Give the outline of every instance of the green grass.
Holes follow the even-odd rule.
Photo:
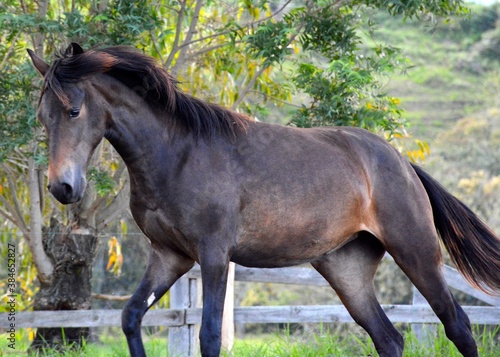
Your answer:
[[[370,339],[353,336],[343,337],[326,333],[321,333],[308,338],[291,336],[287,334],[268,340],[246,340],[236,341],[233,352],[224,354],[224,357],[248,357],[269,356],[306,357],[341,356],[346,357],[353,356],[378,356]],[[432,338],[428,344],[424,345],[418,341],[412,333],[405,333],[405,349],[403,357],[449,357],[462,356],[455,347],[446,337],[442,328],[439,327],[437,338]],[[475,326],[474,333],[478,346],[480,357],[495,357],[500,356],[500,345],[498,341],[500,328],[494,330],[484,329]]]
[[[326,331],[321,331],[315,334],[292,335],[286,331],[280,334],[265,335],[237,340],[232,352],[223,352],[222,357],[260,357],[264,356],[279,357],[313,357],[340,356],[344,357],[377,356],[376,352],[370,340],[365,337],[358,337],[354,334],[331,334]],[[77,350],[66,348],[61,351],[48,350],[37,355],[41,357],[129,357],[127,346],[124,338],[101,337],[100,341],[96,343],[86,343],[83,349]],[[462,356],[444,334],[442,327],[440,327],[436,337],[429,340],[427,344],[420,343],[412,333],[405,333],[405,348],[404,357],[455,357]],[[500,356],[500,326],[495,329],[474,326],[474,335],[478,345],[480,357],[495,357]],[[148,356],[167,356],[167,343],[166,338],[146,338],[145,344]],[[0,335],[0,356],[25,355],[30,342],[21,337],[16,343],[16,351],[7,348],[4,335]]]

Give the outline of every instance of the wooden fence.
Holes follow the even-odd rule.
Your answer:
[[[169,326],[169,356],[193,356],[197,354],[198,346],[197,326],[201,321],[201,316],[199,280],[201,276],[199,267],[195,267],[175,284],[171,290],[171,309],[151,309],[143,319],[143,326]],[[343,305],[330,305],[328,306],[272,306],[234,307],[232,320],[237,324],[254,323],[311,323],[354,322]],[[98,327],[121,326],[121,310],[81,310],[79,311],[35,311],[15,312],[15,329],[30,327]],[[277,269],[253,269],[237,266],[235,273],[235,280],[239,281],[320,286],[329,285],[314,269],[298,267]],[[444,273],[449,286],[466,293],[492,306],[465,306],[464,309],[473,324],[500,324],[500,296],[490,296],[469,286],[455,269],[445,266]],[[440,322],[420,294],[414,294],[413,305],[382,305],[383,309],[391,321],[414,324],[432,324]],[[9,328],[10,324],[7,313],[1,313],[0,318],[0,329]]]

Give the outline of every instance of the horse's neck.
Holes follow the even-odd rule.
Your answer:
[[[174,150],[177,148],[173,141],[174,139],[169,137],[168,129],[162,118],[158,118],[144,105],[138,106],[136,112],[127,112],[123,113],[118,117],[114,117],[112,123],[108,129],[107,139],[120,155],[126,164],[132,181],[141,181],[150,180],[154,176],[154,172],[161,168],[165,170],[167,165],[171,164],[172,159],[175,155]]]

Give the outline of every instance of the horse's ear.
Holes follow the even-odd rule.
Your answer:
[[[36,55],[33,50],[27,49],[29,55],[31,59],[34,66],[37,70],[42,76],[46,76],[45,75],[50,66],[41,58]]]
[[[84,51],[83,49],[78,43],[72,42],[68,47],[65,52],[65,57],[68,57],[81,54],[85,52]]]

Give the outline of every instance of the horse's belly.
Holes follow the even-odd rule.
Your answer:
[[[312,261],[342,246],[352,239],[359,230],[354,227],[345,227],[334,233],[328,229],[323,229],[322,234],[318,235],[321,228],[314,229],[314,228],[298,230],[272,230],[271,228],[267,234],[261,231],[251,233],[249,232],[241,238],[232,256],[231,260],[240,265],[251,267],[280,267],[296,265]]]
[[[247,266],[274,267],[294,265],[314,260],[342,246],[364,227],[364,208],[366,204],[362,194],[351,189],[351,194],[336,195],[326,192],[322,194],[316,193],[302,196],[294,200],[289,199],[294,195],[282,195],[273,201],[272,195],[262,199],[264,203],[249,205],[241,212],[237,244],[232,259],[239,264]],[[349,185],[343,185],[344,190]]]

